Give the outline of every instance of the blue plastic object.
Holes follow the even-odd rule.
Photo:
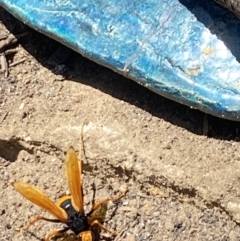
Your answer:
[[[236,59],[240,59],[239,49],[240,43],[240,21],[231,13],[209,0],[200,0],[196,1],[188,0],[130,0],[80,0],[0,0],[0,5],[28,25],[58,41],[96,62],[112,69],[163,96],[213,115],[232,120],[240,120],[240,65]]]

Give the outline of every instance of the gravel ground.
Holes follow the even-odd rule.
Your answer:
[[[14,229],[26,224],[33,215],[40,214],[49,215],[19,195],[11,185],[14,181],[19,180],[33,184],[44,191],[51,199],[55,200],[69,193],[65,176],[64,156],[68,147],[72,145],[79,151],[79,137],[81,126],[85,121],[83,136],[85,155],[82,154],[84,174],[84,190],[86,211],[90,208],[92,201],[119,194],[125,188],[129,189],[128,195],[116,203],[109,203],[104,224],[110,229],[119,231],[119,236],[113,237],[102,230],[99,240],[125,240],[129,241],[160,240],[198,240],[235,241],[240,240],[240,173],[239,130],[240,124],[215,118],[166,99],[105,68],[98,65],[65,48],[58,43],[30,29],[0,8],[0,42],[12,33],[15,37],[25,33],[18,42],[8,47],[17,51],[6,56],[10,67],[8,76],[0,75],[0,186],[1,193],[0,206],[0,240],[42,240],[47,232],[63,226],[42,221],[34,225],[28,231],[18,232]],[[72,240],[67,235],[60,240]]]

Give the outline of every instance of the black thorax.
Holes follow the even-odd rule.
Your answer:
[[[87,218],[84,213],[75,211],[71,203],[71,199],[68,199],[61,203],[60,207],[65,210],[68,216],[68,219],[66,223],[69,228],[77,235],[82,232],[85,231],[89,230],[89,227]]]

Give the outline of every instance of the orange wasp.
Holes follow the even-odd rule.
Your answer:
[[[72,230],[77,236],[77,241],[95,241],[94,235],[91,229],[95,225],[108,232],[113,235],[117,235],[117,233],[108,229],[99,222],[97,217],[94,219],[93,214],[104,204],[105,204],[111,200],[115,201],[121,198],[126,194],[127,190],[122,193],[119,197],[115,198],[106,198],[100,201],[93,204],[92,208],[86,216],[84,211],[83,196],[83,192],[81,175],[82,173],[82,162],[78,160],[75,150],[71,147],[67,150],[66,161],[66,172],[71,195],[65,196],[61,198],[55,203],[48,198],[44,193],[34,186],[25,183],[19,182],[15,182],[13,185],[16,191],[17,191],[23,196],[35,204],[41,207],[57,218],[58,219],[49,219],[42,216],[37,216],[26,226],[17,230],[26,230],[37,221],[42,220],[53,222],[61,222],[67,225],[67,227],[62,229],[53,231],[47,234],[44,240],[49,241],[52,237],[60,235],[64,233],[68,230]]]

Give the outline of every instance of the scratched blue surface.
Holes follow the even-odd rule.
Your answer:
[[[0,5],[25,23],[37,30],[55,39],[94,61],[130,78],[142,85],[163,96],[213,115],[233,120],[240,120],[240,66],[238,61],[240,57],[239,51],[240,37],[240,21],[231,13],[209,0],[200,0],[196,1],[186,0],[134,0],[130,1],[108,0],[41,0],[0,0]]]

